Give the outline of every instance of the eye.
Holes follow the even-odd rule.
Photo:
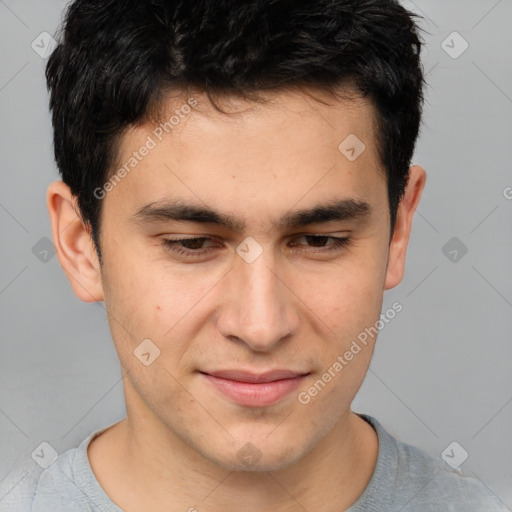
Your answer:
[[[308,252],[316,252],[325,253],[338,250],[346,246],[350,241],[349,237],[336,237],[325,235],[302,235],[296,238],[302,238],[307,239],[308,243],[312,243],[314,248],[320,248],[320,250],[312,251]],[[330,240],[333,242],[329,245],[325,245]]]
[[[211,239],[207,237],[199,237],[195,238],[175,239],[163,239],[163,243],[165,248],[170,251],[180,255],[187,256],[191,255],[196,256],[201,256],[208,253],[208,249],[204,249],[200,250],[202,245],[204,241],[211,241]]]
[[[213,239],[206,237],[197,237],[195,238],[167,239],[163,239],[164,247],[169,251],[181,256],[190,257],[200,257],[212,252],[209,250],[216,246],[204,247],[204,242],[213,242]],[[339,250],[349,244],[350,237],[336,237],[324,235],[299,235],[297,239],[305,239],[309,245],[310,243],[315,250],[303,249],[299,249],[300,252],[326,253]],[[330,240],[333,243],[327,244]]]

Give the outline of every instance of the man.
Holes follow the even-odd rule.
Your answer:
[[[53,117],[55,156],[63,179],[48,186],[47,201],[58,258],[76,295],[86,302],[104,301],[113,340],[122,368],[127,418],[90,435],[80,446],[63,454],[37,478],[28,478],[7,497],[16,510],[51,511],[322,511],[491,511],[506,510],[483,484],[451,470],[445,463],[394,439],[374,417],[350,411],[369,366],[379,325],[401,310],[399,302],[382,316],[383,292],[401,283],[413,217],[425,184],[425,170],[410,164],[420,124],[423,86],[418,31],[411,15],[394,0],[296,0],[178,1],[77,0],[68,7],[60,43],[48,62],[47,75]]]

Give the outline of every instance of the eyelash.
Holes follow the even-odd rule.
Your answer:
[[[182,256],[187,256],[198,257],[206,255],[209,251],[209,248],[201,250],[187,249],[179,245],[180,244],[188,242],[194,242],[202,240],[212,240],[211,238],[205,237],[196,237],[198,238],[174,239],[163,239],[163,244],[166,250]],[[303,237],[308,238],[333,240],[333,243],[325,250],[321,248],[313,253],[329,253],[346,247],[350,241],[350,237],[336,237],[324,235],[300,235],[299,238]]]

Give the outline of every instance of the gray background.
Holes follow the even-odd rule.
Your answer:
[[[426,17],[424,63],[428,84],[424,124],[414,160],[427,170],[427,185],[414,222],[405,277],[399,287],[385,293],[383,312],[395,301],[403,303],[404,310],[382,330],[368,375],[354,403],[354,410],[375,415],[392,434],[438,457],[455,440],[470,454],[461,469],[479,478],[512,509],[512,342],[512,204],[511,173],[512,145],[512,0],[419,0],[403,2],[406,7]],[[53,158],[51,129],[43,71],[45,62],[30,46],[43,31],[54,34],[66,1],[0,0],[0,69],[1,149],[0,226],[1,231],[0,304],[2,335],[0,359],[0,481],[13,467],[31,460],[31,453],[43,440],[48,442],[60,453],[76,445],[92,431],[123,418],[125,413],[120,370],[108,329],[103,304],[82,303],[74,295],[56,257],[45,253],[44,237],[52,238],[45,202],[46,185],[59,178]],[[456,31],[468,42],[469,48],[456,59],[447,54],[461,51],[462,39],[449,35]],[[454,236],[456,245],[442,248]],[[469,250],[461,259],[462,243]]]

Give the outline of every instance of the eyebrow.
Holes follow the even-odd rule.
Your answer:
[[[147,204],[137,211],[132,217],[133,221],[139,223],[148,223],[160,221],[181,221],[222,226],[234,231],[243,231],[245,227],[245,221],[227,213],[220,212],[205,206],[187,202],[182,200],[171,201],[167,200],[162,200]],[[336,221],[358,220],[368,217],[372,211],[371,205],[364,201],[350,198],[333,201],[315,206],[311,208],[292,211],[287,213],[273,224],[282,229],[298,228],[313,224],[318,224]]]

